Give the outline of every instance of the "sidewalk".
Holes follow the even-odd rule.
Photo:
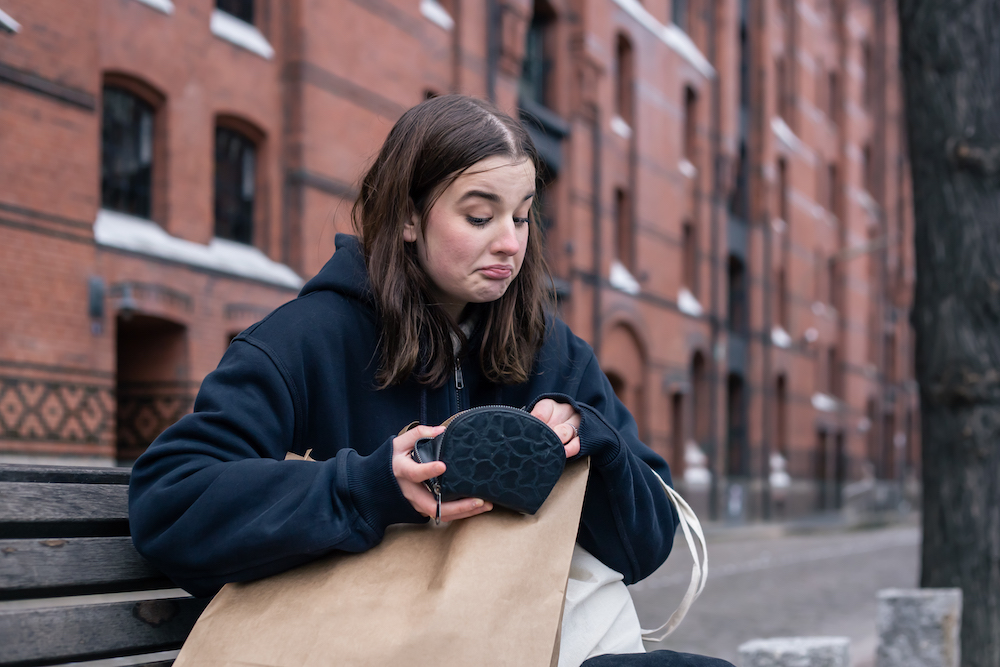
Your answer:
[[[792,519],[773,521],[738,522],[726,521],[704,521],[702,525],[707,540],[713,542],[728,541],[773,539],[786,536],[823,533],[832,533],[870,529],[898,525],[920,525],[920,514],[917,510],[903,513],[893,510],[879,512],[859,513],[842,511],[817,513]]]

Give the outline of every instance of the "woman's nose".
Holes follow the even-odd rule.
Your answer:
[[[520,249],[520,239],[518,238],[516,226],[512,218],[507,218],[498,227],[498,231],[493,244],[494,252],[506,255],[516,255]]]

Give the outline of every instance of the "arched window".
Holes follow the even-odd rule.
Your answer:
[[[689,221],[683,224],[682,229],[682,283],[693,295],[697,296],[697,235],[693,223]]]
[[[789,456],[788,437],[787,438],[788,428],[787,422],[788,418],[788,402],[787,381],[785,375],[779,375],[776,381],[775,404],[776,402],[775,419],[775,435],[776,451],[787,461]]]
[[[215,189],[214,202],[215,236],[247,244],[253,244],[254,207],[257,187],[257,144],[245,133],[233,127],[224,124],[216,126],[215,143]]]
[[[616,82],[615,109],[618,116],[630,126],[634,126],[634,61],[633,50],[630,40],[623,34],[618,34],[616,46],[615,71]]]
[[[745,334],[747,326],[747,296],[745,268],[743,262],[734,255],[730,255],[728,265],[728,319],[730,331],[739,334]]]
[[[698,150],[697,139],[698,96],[694,88],[686,85],[685,90],[684,113],[684,120],[683,127],[684,135],[682,144],[683,148],[683,157],[694,166],[698,167],[697,148]]]
[[[522,62],[522,72],[519,84],[519,93],[522,100],[529,100],[543,106],[552,108],[553,104],[550,80],[552,75],[554,50],[552,42],[552,29],[555,24],[555,14],[546,0],[536,0],[531,22],[527,30],[524,58]]]
[[[101,207],[144,218],[152,218],[155,107],[151,101],[138,95],[129,88],[111,83],[106,83],[103,89],[103,101],[101,143]]]
[[[254,25],[254,0],[216,0],[216,8],[233,16],[249,24]]]
[[[634,271],[634,251],[633,228],[629,194],[622,188],[615,188],[615,207],[614,211],[616,228],[616,257],[629,271]]]
[[[743,477],[749,474],[746,447],[746,425],[744,403],[744,385],[743,378],[737,374],[729,374],[727,384],[727,476],[732,477]]]
[[[693,430],[695,440],[703,447],[708,441],[710,432],[709,395],[709,387],[705,357],[701,352],[696,352],[692,358],[691,370]]]

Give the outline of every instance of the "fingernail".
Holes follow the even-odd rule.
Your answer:
[[[484,505],[484,501],[480,499],[478,499],[474,501],[473,506],[474,507],[476,508],[481,507]]]

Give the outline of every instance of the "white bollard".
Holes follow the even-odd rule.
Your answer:
[[[755,639],[739,646],[740,667],[849,667],[849,639],[845,637],[792,637],[786,638]]]
[[[957,588],[936,589],[886,589],[879,592],[877,619],[879,642],[876,667],[959,667],[961,661],[960,640],[962,602],[962,590]]]

